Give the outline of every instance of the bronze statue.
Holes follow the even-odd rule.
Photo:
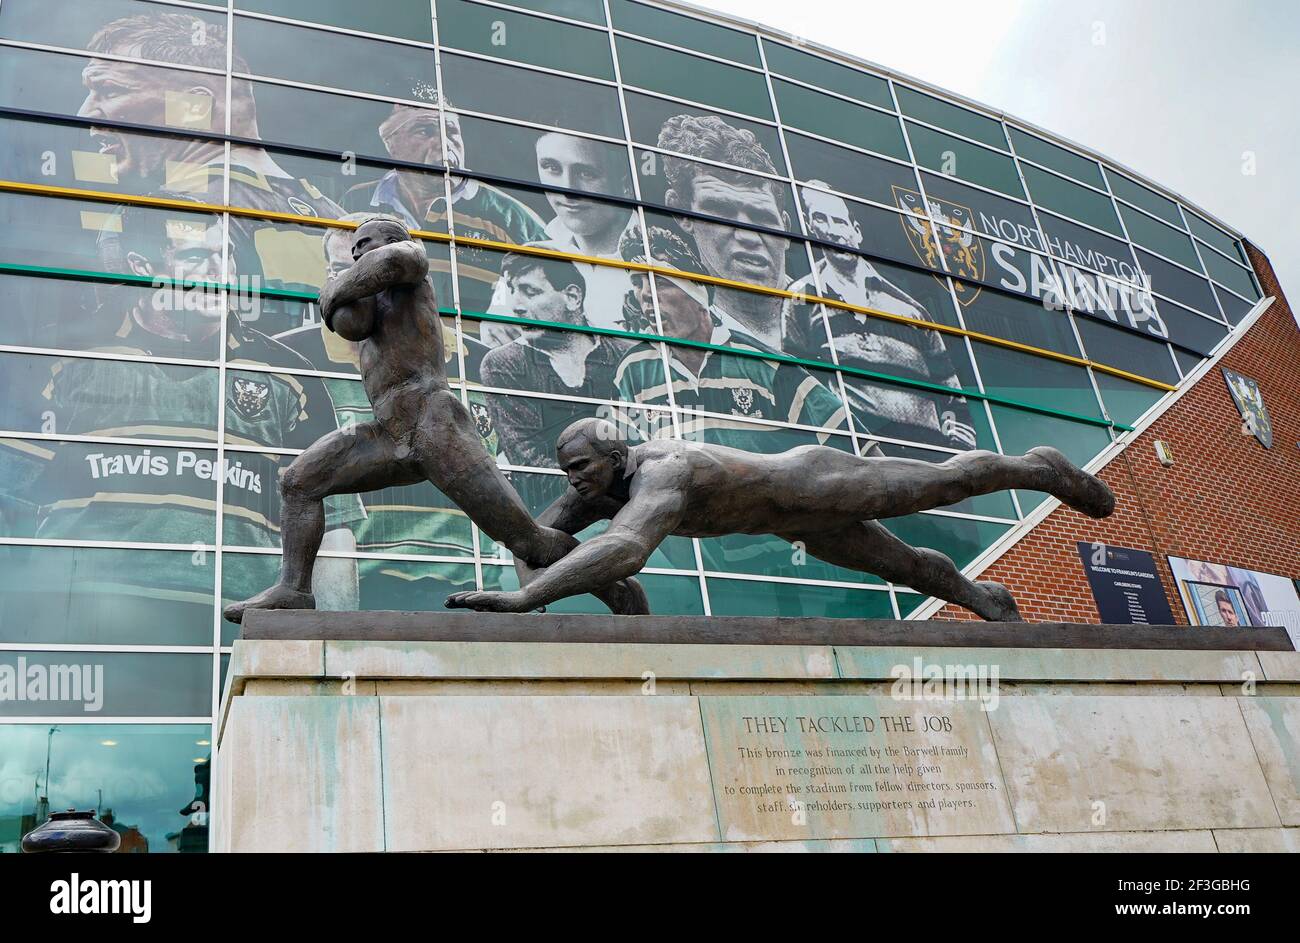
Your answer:
[[[539,517],[539,524],[573,534],[604,518],[613,521],[603,534],[588,540],[541,573],[530,572],[525,561],[523,587],[515,592],[463,592],[447,598],[446,607],[524,613],[562,598],[585,593],[639,572],[655,549],[667,536],[710,537],[731,534],[773,534],[806,548],[807,553],[832,564],[864,572],[958,604],[991,621],[1022,621],[1012,594],[999,582],[971,582],[942,552],[906,545],[875,520],[949,505],[969,497],[1013,488],[1043,491],[1093,518],[1105,517],[1114,511],[1114,496],[1103,482],[1075,466],[1055,448],[1039,447],[1022,456],[1005,456],[985,451],[968,451],[939,464],[891,457],[859,457],[825,446],[803,446],[774,456],[678,440],[657,440],[629,447],[612,424],[600,419],[583,419],[566,428],[557,442],[557,457],[572,486]]]
[[[442,331],[424,249],[399,221],[386,216],[363,221],[353,235],[353,266],[327,282],[319,297],[325,326],[358,344],[363,385],[374,409],[374,420],[328,433],[295,459],[281,477],[283,558],[279,583],[253,598],[225,607],[225,618],[240,623],[245,609],[311,609],[316,605],[310,590],[312,571],[325,527],[323,498],[339,493],[359,493],[428,481],[450,498],[493,540],[509,548],[527,569],[553,563],[579,543],[569,534],[537,523],[483,446],[471,415],[447,384]],[[634,579],[607,586],[597,579],[590,590],[618,614],[648,612],[643,590]]]

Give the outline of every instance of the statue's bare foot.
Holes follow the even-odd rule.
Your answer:
[[[527,602],[521,592],[470,591],[449,595],[443,604],[448,609],[463,608],[491,612],[526,612],[535,607]]]
[[[979,613],[986,621],[1005,622],[1024,622],[1014,598],[1010,591],[1002,584],[992,581],[979,581],[975,585],[984,592],[988,600],[986,607]]]
[[[1058,476],[1060,486],[1051,493],[1070,507],[1093,518],[1103,518],[1109,516],[1115,509],[1115,498],[1108,486],[1098,478],[1080,469],[1058,450],[1048,446],[1040,446],[1030,450],[1028,454],[1048,464]]]
[[[312,594],[295,590],[280,583],[249,599],[228,605],[223,611],[224,618],[235,623],[241,623],[245,612],[250,609],[315,609],[315,600]]]

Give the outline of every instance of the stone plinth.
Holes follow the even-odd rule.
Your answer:
[[[615,642],[607,634],[629,623],[605,617],[317,613],[253,615],[232,656],[222,705],[214,818],[220,851],[419,851],[491,849],[819,851],[1296,850],[1300,843],[1300,655],[1270,629],[1199,638],[1194,630],[1127,627],[972,627],[909,623],[926,645],[899,645],[898,623],[823,625],[830,620],[716,620],[704,643],[685,642],[684,620],[647,621]],[[1080,640],[1127,640],[1146,647],[1078,648]],[[579,641],[526,641],[528,637],[562,638],[566,622]]]

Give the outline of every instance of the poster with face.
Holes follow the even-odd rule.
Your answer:
[[[1170,556],[1168,560],[1190,621],[1202,625],[1285,626],[1295,641],[1300,625],[1300,595],[1292,578],[1228,565]]]

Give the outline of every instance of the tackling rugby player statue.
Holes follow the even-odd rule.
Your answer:
[[[1047,492],[1078,511],[1099,519],[1114,511],[1115,497],[1103,482],[1072,464],[1055,448],[1039,447],[1022,456],[1005,456],[985,451],[967,451],[939,464],[893,457],[858,457],[827,446],[811,445],[772,455],[679,440],[655,440],[630,447],[611,423],[593,417],[570,424],[557,441],[557,458],[571,485],[539,518],[540,524],[573,534],[603,519],[612,521],[606,532],[586,541],[542,573],[527,573],[520,563],[522,589],[512,592],[464,592],[447,597],[446,607],[522,613],[638,573],[661,542],[670,535],[705,538],[731,534],[778,535],[828,563],[863,572],[963,606],[989,621],[1022,621],[1012,594],[998,582],[968,580],[947,556],[930,549],[912,547],[891,534],[877,519],[906,515],[954,503],[970,497],[1013,488]]]
[[[330,432],[297,457],[281,476],[283,557],[279,582],[268,590],[224,609],[225,618],[240,623],[247,609],[315,609],[311,587],[312,573],[325,528],[324,499],[330,495],[360,493],[429,481],[456,504],[493,540],[509,548],[524,568],[552,565],[579,542],[570,534],[538,524],[485,449],[470,414],[447,383],[441,324],[425,251],[396,218],[379,216],[360,222],[352,239],[353,266],[327,281],[319,296],[324,325],[347,340],[357,342],[363,385],[374,411],[374,420]],[[644,591],[634,579],[591,590],[616,613],[628,614],[648,612]]]

